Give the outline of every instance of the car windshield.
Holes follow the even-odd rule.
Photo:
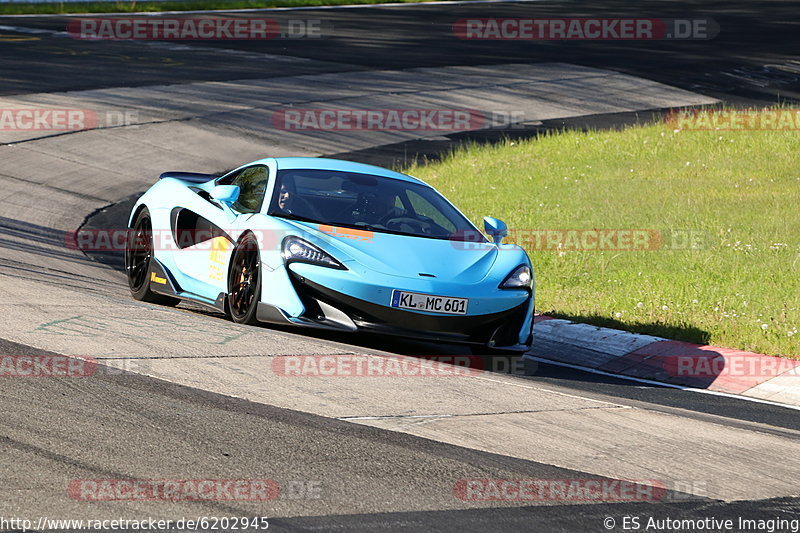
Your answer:
[[[275,189],[269,211],[269,215],[323,224],[428,238],[464,240],[476,242],[486,242],[485,237],[441,195],[432,188],[422,184],[368,174],[316,169],[287,169],[278,171]]]

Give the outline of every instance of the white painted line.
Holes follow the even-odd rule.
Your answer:
[[[346,421],[361,420],[376,420],[399,419],[413,418],[416,419],[426,419],[449,418],[455,416],[448,414],[435,414],[433,415],[405,415],[383,416],[370,416],[348,417],[337,417],[338,420]]]
[[[546,393],[577,399],[604,404],[616,408],[629,408],[629,406],[618,404],[611,402],[558,391],[553,390],[531,385],[525,380],[520,380],[520,382],[516,382],[505,380],[478,376],[474,376],[471,378],[507,385],[519,387]],[[533,356],[526,356],[524,358],[537,360],[540,359]],[[493,371],[487,371],[488,373],[496,375]],[[540,360],[543,362],[550,362],[546,360]]]
[[[41,18],[52,17],[79,17],[102,16],[150,16],[209,13],[250,13],[296,11],[369,8],[376,7],[407,7],[423,5],[458,5],[481,4],[524,3],[541,2],[545,0],[446,0],[442,1],[432,1],[393,3],[363,4],[353,4],[333,6],[311,6],[287,7],[232,9],[178,11],[140,12],[112,12],[88,13],[40,14],[30,14],[0,15],[4,18],[24,18],[37,17]]]
[[[662,382],[640,378],[611,373],[599,370],[572,364],[555,361],[526,354],[525,358],[531,360],[543,363],[587,372],[608,377],[613,377],[649,385],[665,387],[714,396],[724,397],[795,410],[800,412],[800,406],[782,403],[750,397],[735,394],[696,388]]]

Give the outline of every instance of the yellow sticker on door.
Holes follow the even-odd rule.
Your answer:
[[[225,261],[229,245],[228,239],[224,237],[215,237],[212,241],[211,251],[209,258],[209,278],[212,280],[222,280],[224,271]]]

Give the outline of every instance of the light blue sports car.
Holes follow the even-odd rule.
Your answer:
[[[220,176],[182,172],[166,172],[134,205],[129,222],[129,235],[126,250],[126,270],[132,295],[139,300],[175,306],[183,298],[223,311],[237,323],[277,323],[345,331],[367,331],[419,339],[469,344],[484,349],[523,351],[531,346],[534,303],[533,274],[529,257],[519,246],[500,243],[508,232],[503,222],[486,216],[483,225],[492,242],[435,189],[418,179],[379,167],[339,160],[316,158],[272,158],[255,161]]]

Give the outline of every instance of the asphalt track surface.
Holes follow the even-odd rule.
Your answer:
[[[800,67],[796,55],[798,28],[795,1],[740,2],[735,4],[717,0],[698,2],[652,1],[635,2],[605,0],[591,3],[547,2],[440,6],[432,5],[331,10],[278,11],[259,14],[276,20],[285,27],[287,20],[321,21],[321,39],[277,39],[265,41],[222,41],[173,47],[143,46],[137,42],[93,42],[35,34],[36,41],[4,41],[3,77],[0,81],[0,95],[30,92],[75,90],[108,87],[283,76],[312,71],[401,68],[559,61],[615,70],[736,102],[760,102],[768,104],[800,98]],[[461,40],[453,36],[453,24],[457,19],[487,17],[575,18],[610,17],[639,17],[673,19],[711,19],[719,26],[719,35],[709,40],[600,41],[575,41]],[[69,17],[0,18],[0,25],[65,31]],[[247,52],[306,58],[308,66],[292,65],[262,57],[248,56]],[[213,54],[213,49],[224,49],[226,54]],[[238,13],[235,17],[255,16],[251,13]]]
[[[40,509],[52,508],[53,516],[86,517],[86,507],[64,501],[64,487],[73,479],[236,478],[272,478],[285,487],[294,480],[320,481],[321,497],[283,495],[269,505],[237,502],[187,503],[100,503],[91,511],[93,516],[270,516],[270,528],[280,531],[338,530],[525,531],[604,531],[603,520],[612,517],[620,524],[624,516],[664,518],[800,519],[800,490],[779,498],[719,501],[673,491],[657,502],[569,504],[554,502],[486,502],[468,505],[452,496],[453,481],[465,478],[516,479],[560,479],[593,478],[591,453],[583,471],[481,450],[224,395],[127,372],[85,380],[6,380],[0,390],[2,417],[0,424],[2,517],[29,509],[32,495]],[[136,86],[408,67],[560,61],[615,70],[705,94],[735,104],[800,99],[796,3],[788,2],[686,4],[675,2],[602,2],[589,5],[555,2],[472,6],[420,6],[274,13],[268,16],[323,19],[334,32],[324,40],[158,44],[77,41],[59,35],[0,30],[0,95]],[[649,386],[542,364],[527,381],[598,401],[707,423],[731,430],[796,440],[800,425],[795,411],[741,400]],[[720,36],[710,41],[569,43],[463,42],[451,37],[452,20],[465,17],[600,16],[711,17],[721,26]],[[396,161],[399,153],[433,156],[466,139],[490,142],[509,132],[451,134],[446,140],[411,142],[348,153],[344,157],[381,163]],[[320,345],[399,353],[457,353],[459,349],[327,334],[307,334]],[[514,135],[529,136],[566,124],[612,127],[642,119],[638,113],[552,121]],[[64,31],[65,17],[17,18],[0,18],[0,25]],[[88,219],[89,226],[114,228],[126,208],[124,202]],[[0,340],[0,353],[41,355],[42,349]],[[275,334],[288,341],[303,333],[278,329]],[[718,457],[704,450],[709,463],[723,460],[723,449]],[[306,62],[282,61],[285,56],[305,58]],[[107,264],[118,267],[118,259],[105,257]],[[203,314],[189,305],[185,312]]]

